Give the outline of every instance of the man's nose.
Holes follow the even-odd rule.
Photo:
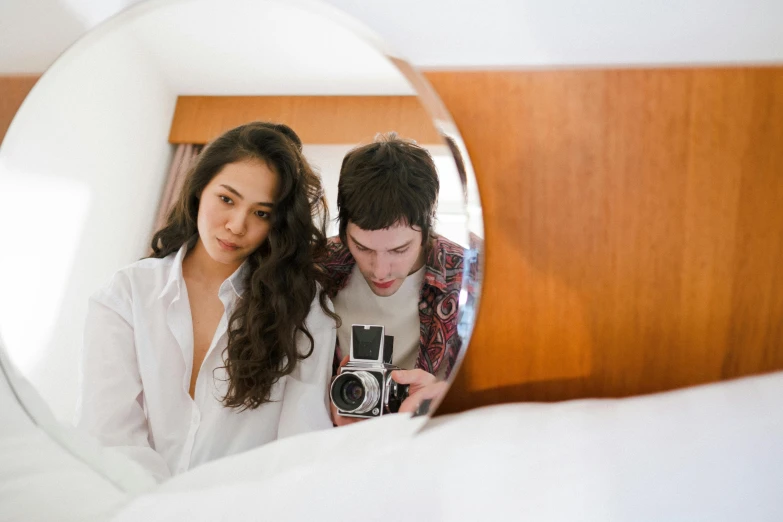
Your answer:
[[[383,254],[378,254],[376,257],[374,266],[373,267],[373,276],[375,280],[381,281],[385,280],[390,276],[391,272],[391,264],[390,260],[388,256]]]

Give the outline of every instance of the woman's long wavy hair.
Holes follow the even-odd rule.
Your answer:
[[[254,122],[230,130],[207,145],[188,174],[177,202],[169,214],[166,225],[153,236],[151,257],[162,258],[178,251],[183,244],[193,247],[197,239],[197,219],[200,197],[205,187],[228,164],[245,160],[262,160],[279,178],[279,193],[272,216],[269,235],[262,245],[247,258],[249,265],[244,292],[229,320],[227,347],[223,356],[228,378],[228,390],[223,402],[228,408],[253,409],[270,400],[272,386],[282,377],[291,373],[299,361],[311,356],[315,341],[304,323],[317,293],[321,307],[332,318],[337,318],[327,305],[325,292],[317,290],[323,276],[315,267],[314,258],[323,254],[326,247],[325,227],[329,218],[320,178],[303,157],[301,140],[291,128],[282,124]],[[308,338],[310,349],[303,354],[297,351],[297,339],[301,334]]]

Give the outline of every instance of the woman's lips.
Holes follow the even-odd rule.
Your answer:
[[[391,280],[391,281],[380,283],[374,281],[372,282],[374,286],[381,289],[385,289],[389,288],[394,284],[394,280]]]
[[[232,251],[238,250],[239,246],[233,243],[227,242],[222,240],[218,238],[217,240],[223,250]]]

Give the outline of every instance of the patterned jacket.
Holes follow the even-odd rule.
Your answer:
[[[461,340],[457,332],[458,305],[463,275],[463,248],[457,244],[436,235],[425,264],[424,282],[420,292],[419,308],[420,328],[420,349],[415,368],[420,368],[435,375],[445,361],[445,377],[450,374],[461,348]],[[356,262],[349,250],[338,237],[329,238],[327,258],[320,260],[319,265],[326,273],[330,281],[329,295],[332,299],[347,285]],[[339,345],[336,349],[336,361],[341,359]]]

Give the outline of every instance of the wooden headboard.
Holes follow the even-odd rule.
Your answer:
[[[770,68],[435,72],[426,74],[455,118],[473,162],[482,199],[486,241],[486,277],[474,337],[456,381],[439,412],[444,413],[500,402],[627,396],[783,369],[783,67]]]
[[[1,144],[10,125],[14,116],[25,98],[39,78],[39,75],[8,75],[6,76],[0,76],[0,144]]]
[[[253,120],[284,122],[295,130],[305,144],[355,144],[371,142],[376,133],[394,129],[400,136],[413,139],[422,144],[441,144],[442,140],[426,111],[415,96],[178,96],[169,137],[169,143],[205,144],[229,129]]]
[[[627,396],[783,369],[783,67],[618,70],[426,72],[454,118],[470,152],[482,197],[486,244],[486,278],[474,337],[456,382],[439,412],[446,413],[499,402]]]

